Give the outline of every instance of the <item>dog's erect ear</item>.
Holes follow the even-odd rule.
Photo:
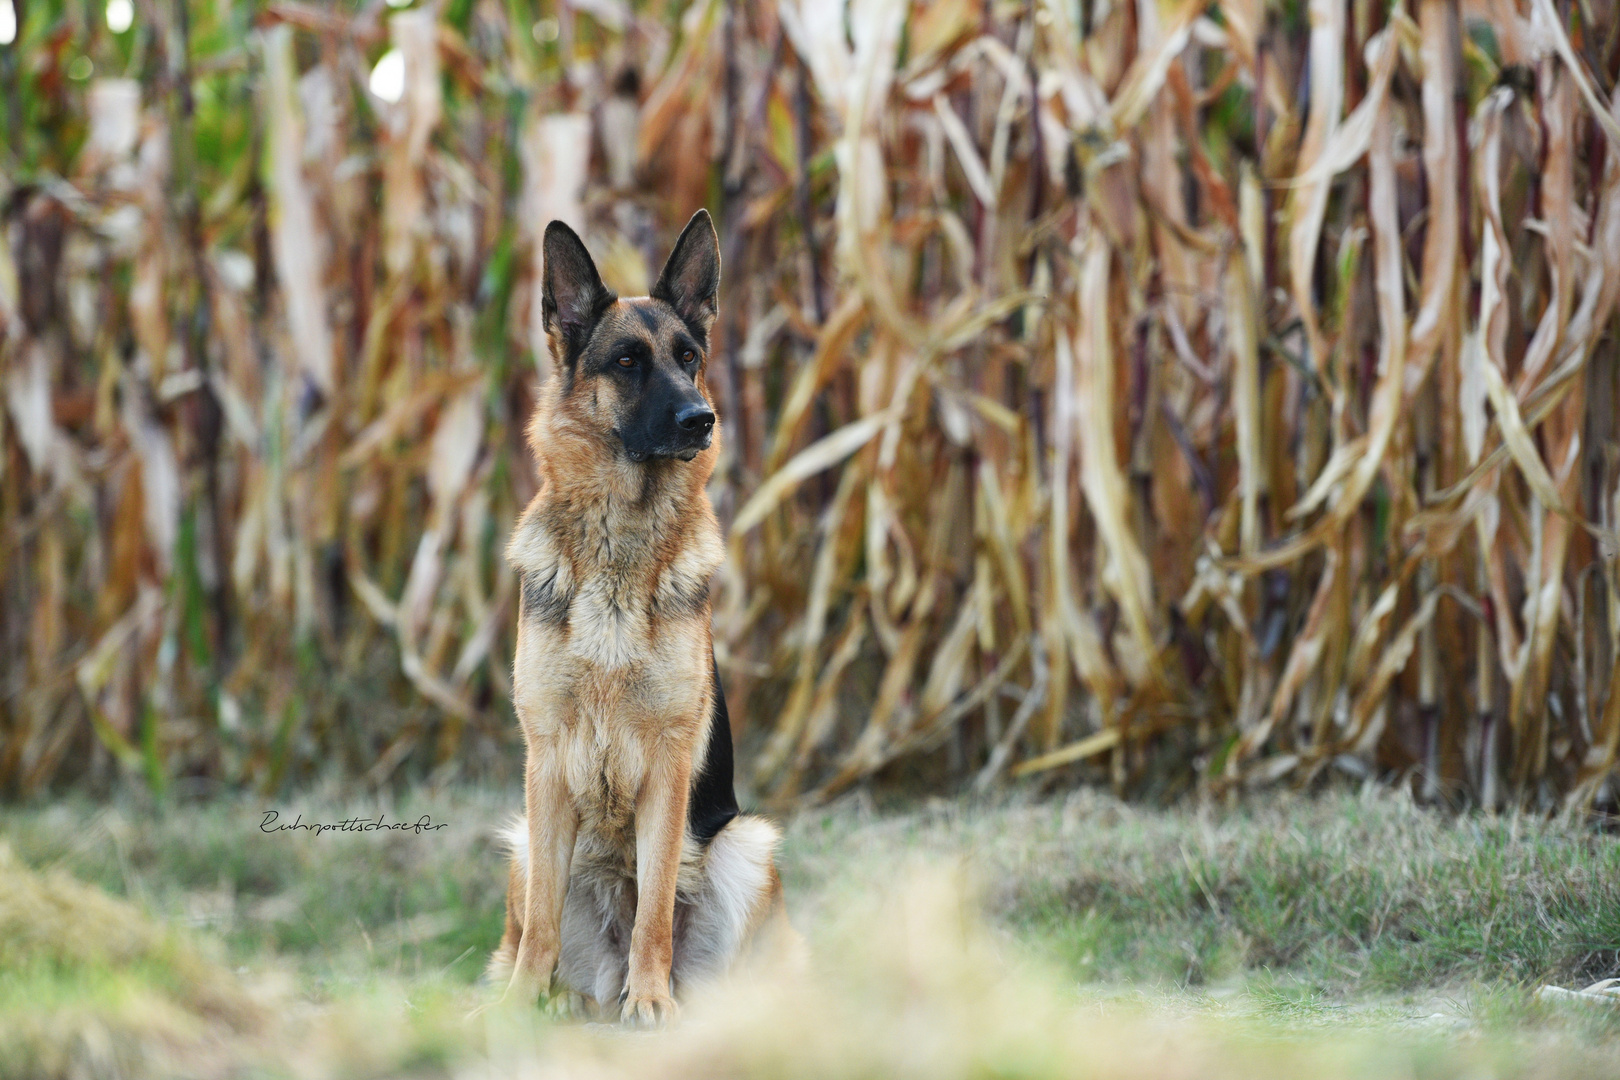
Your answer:
[[[554,219],[547,227],[543,239],[544,275],[542,299],[544,326],[551,340],[554,356],[559,364],[569,365],[589,339],[591,331],[605,310],[617,300],[617,295],[604,286],[592,259],[578,235],[564,222]]]
[[[701,208],[692,217],[681,234],[650,295],[669,304],[706,345],[708,331],[717,313],[717,297],[720,278],[720,255],[717,235],[707,210]]]

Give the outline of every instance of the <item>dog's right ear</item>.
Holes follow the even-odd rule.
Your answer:
[[[578,235],[565,222],[554,220],[547,226],[543,241],[544,271],[542,303],[543,321],[556,363],[562,367],[571,366],[588,341],[592,331],[606,309],[617,300],[616,294],[604,286],[592,259]]]

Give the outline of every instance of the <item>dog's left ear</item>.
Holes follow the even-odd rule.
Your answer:
[[[650,295],[671,305],[682,319],[707,345],[707,333],[717,314],[717,297],[720,278],[720,255],[717,235],[707,209],[699,209],[684,228]]]

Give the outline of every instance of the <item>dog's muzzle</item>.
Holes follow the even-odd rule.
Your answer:
[[[711,445],[716,416],[706,402],[700,401],[682,404],[674,408],[660,439],[651,446],[636,446],[621,433],[627,455],[636,462],[662,458],[690,461]]]
[[[705,402],[689,403],[678,408],[674,416],[682,446],[674,455],[684,461],[689,461],[710,445],[716,417],[713,411]]]

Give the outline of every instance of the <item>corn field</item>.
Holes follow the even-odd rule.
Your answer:
[[[622,0],[434,0],[411,7],[270,0],[0,0],[0,221],[0,791],[15,798],[70,785],[282,785],[334,773],[365,781],[516,774],[522,753],[508,701],[517,591],[502,546],[536,482],[521,431],[549,367],[537,294],[540,231],[558,217],[584,234],[611,289],[639,295],[690,212],[708,205],[720,224],[725,281],[708,382],[725,427],[713,495],[731,544],[715,594],[715,645],[742,748],[740,780],[760,799],[825,798],[870,781],[961,792],[1031,775],[1162,798],[1363,775],[1409,785],[1425,799],[1578,810],[1614,805],[1620,732],[1620,116],[1618,0],[803,0],[630,4]]]

